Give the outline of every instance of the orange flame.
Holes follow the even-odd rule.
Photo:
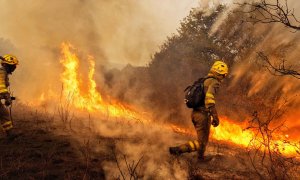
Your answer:
[[[88,92],[84,94],[80,88],[81,82],[78,75],[79,64],[79,60],[76,54],[72,53],[73,48],[71,44],[67,43],[62,43],[62,57],[60,61],[64,68],[61,78],[64,87],[63,92],[64,97],[72,103],[76,108],[85,109],[91,112],[100,112],[104,114],[109,113],[110,116],[117,117],[121,117],[127,119],[135,119],[145,123],[153,122],[142,113],[140,113],[132,108],[117,101],[109,99],[105,101],[97,89],[97,85],[94,78],[95,70],[95,62],[92,56],[87,57],[90,66],[88,76]],[[217,128],[213,128],[212,138],[218,140],[231,142],[242,146],[247,147],[255,135],[251,130],[244,131],[241,124],[234,123],[228,119],[223,117],[220,124]],[[288,155],[292,155],[296,153],[295,148],[291,145],[279,139],[272,146],[279,149],[280,152]],[[167,129],[171,129],[176,132],[192,136],[196,134],[194,130],[183,128],[172,124],[160,125]],[[285,136],[286,139],[288,136]]]
[[[82,93],[80,86],[80,80],[78,76],[79,60],[77,56],[70,50],[74,50],[71,44],[67,43],[62,43],[62,54],[63,56],[60,61],[64,67],[64,71],[62,74],[61,78],[63,85],[63,91],[64,97],[67,97],[69,101],[72,101],[72,103],[76,108],[85,109],[91,112],[97,111],[98,112],[107,113],[111,116],[116,117],[124,117],[146,121],[141,115],[128,106],[113,100],[108,100],[111,102],[104,101],[101,95],[97,90],[97,86],[94,79],[95,69],[95,62],[93,57],[91,56],[88,57],[88,61],[90,66],[89,70],[88,79],[88,93]]]
[[[217,140],[228,141],[245,147],[249,146],[249,143],[251,143],[252,147],[258,147],[263,141],[262,137],[256,135],[253,131],[249,130],[244,130],[242,124],[238,124],[233,122],[227,118],[226,117],[222,117],[220,121],[220,125],[218,127],[214,128],[213,129],[212,137]],[[270,142],[270,148],[274,150],[276,149],[277,150],[281,153],[287,155],[295,155],[297,154],[296,150],[298,149],[293,145],[298,143],[291,140],[288,140],[288,135],[286,135],[274,134],[272,138],[274,139]],[[265,149],[260,149],[263,150]]]

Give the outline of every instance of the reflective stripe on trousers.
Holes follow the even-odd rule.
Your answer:
[[[12,121],[7,121],[3,123],[2,124],[3,131],[4,130],[6,131],[12,129],[13,127]]]

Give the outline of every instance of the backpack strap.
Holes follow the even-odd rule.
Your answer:
[[[188,90],[191,86],[187,86],[184,90],[184,92]]]
[[[208,76],[204,78],[205,80],[211,78],[218,80],[218,79],[212,76]]]
[[[203,81],[204,84],[204,81],[210,78],[216,79],[217,80],[215,77],[211,76],[206,76],[208,77],[204,77],[200,78],[193,83],[193,85],[198,82],[201,81]],[[189,86],[187,86],[184,90],[184,92],[188,90],[191,86],[190,84]]]

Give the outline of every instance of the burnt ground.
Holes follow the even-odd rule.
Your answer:
[[[4,134],[1,134],[0,145],[0,175],[1,179],[106,179],[101,164],[104,159],[108,159],[111,157],[106,154],[93,154],[90,149],[89,143],[81,143],[75,139],[73,135],[75,133],[64,129],[63,125],[56,124],[47,117],[37,112],[28,111],[21,116],[14,117],[14,132],[19,135],[13,141],[9,141],[6,139]],[[108,142],[114,142],[106,140]]]
[[[56,120],[55,115],[39,110],[34,110],[27,108],[18,108],[14,113],[14,118],[15,132],[19,136],[12,141],[7,141],[3,133],[1,134],[0,143],[0,175],[1,179],[124,179],[130,179],[130,173],[125,163],[139,166],[131,177],[136,177],[140,179],[257,179],[259,178],[251,167],[250,163],[244,150],[235,146],[212,141],[207,150],[207,155],[212,159],[204,163],[198,162],[195,153],[186,154],[179,157],[168,155],[168,146],[186,141],[190,138],[181,135],[177,135],[171,140],[159,140],[161,136],[159,133],[151,133],[143,135],[137,135],[133,134],[126,136],[122,135],[112,136],[100,135],[94,131],[90,123],[81,123],[73,124]],[[128,124],[117,124],[128,133]],[[137,160],[143,155],[141,162],[137,165]],[[128,143],[130,146],[129,151],[125,147]],[[130,151],[138,156],[130,156]],[[114,123],[110,128],[116,128]],[[125,154],[127,154],[127,163]],[[119,160],[117,165],[116,160]]]

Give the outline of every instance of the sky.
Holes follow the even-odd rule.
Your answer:
[[[186,16],[193,7],[199,6],[199,0],[154,0],[150,1],[146,0],[115,0],[111,1],[105,0],[66,0],[62,1],[58,0],[49,1],[43,0],[27,0],[21,3],[17,0],[0,0],[0,6],[4,7],[0,13],[1,26],[0,35],[4,40],[10,42],[17,52],[17,55],[28,62],[35,63],[37,54],[47,58],[43,63],[47,65],[51,64],[54,60],[56,51],[62,42],[66,41],[71,43],[79,49],[87,52],[95,57],[104,64],[125,64],[130,63],[134,65],[146,65],[149,61],[151,56],[167,38],[173,34],[180,25],[180,21]]]

